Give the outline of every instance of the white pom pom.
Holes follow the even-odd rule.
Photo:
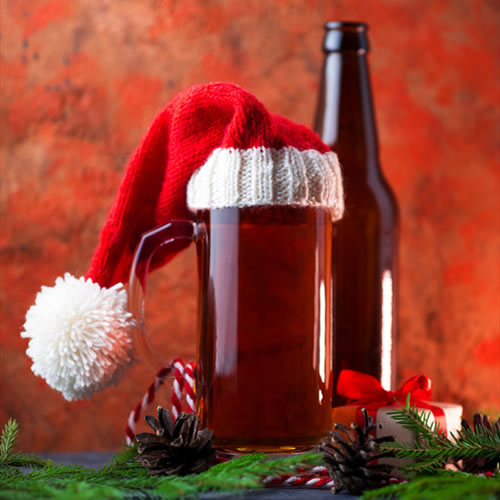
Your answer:
[[[134,322],[127,308],[127,294],[121,283],[109,288],[103,288],[89,279],[78,279],[67,273],[61,278],[57,278],[54,287],[42,287],[36,298],[35,304],[28,310],[22,336],[30,339],[27,353],[33,360],[32,371],[45,379],[50,386],[62,392],[65,398],[69,400],[83,399],[111,384],[116,384],[130,365],[133,353],[133,348],[131,332]]]

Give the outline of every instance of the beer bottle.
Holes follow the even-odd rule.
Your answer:
[[[398,281],[398,209],[396,199],[380,168],[376,126],[369,76],[367,56],[369,49],[366,24],[355,22],[330,22],[325,25],[326,32],[323,48],[325,56],[314,128],[324,142],[338,154],[343,174],[346,207],[343,219],[334,224],[332,263],[334,294],[333,320],[334,324],[333,360],[334,364],[334,405],[344,404],[345,400],[335,394],[336,382],[340,371],[347,368],[371,374],[379,379],[385,389],[393,388],[395,380],[395,342],[397,329]]]

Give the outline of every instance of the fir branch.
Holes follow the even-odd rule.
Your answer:
[[[12,452],[18,430],[16,422],[10,420],[2,436],[2,450],[4,459],[0,468],[0,499],[19,500],[30,500],[34,498],[60,500],[90,500],[96,498],[124,499],[130,496],[167,499],[183,496],[196,496],[203,491],[236,491],[245,488],[257,488],[263,486],[262,479],[269,475],[292,473],[299,467],[312,467],[321,463],[321,455],[312,453],[276,459],[270,459],[260,454],[244,456],[215,466],[203,473],[180,477],[151,477],[145,468],[136,462],[137,447],[128,447],[112,459],[108,465],[98,470],[69,465],[55,465],[50,461],[34,456]],[[31,467],[30,472],[22,472],[19,467]]]
[[[421,412],[416,406],[411,405],[410,394],[408,394],[405,407],[399,404],[399,408],[389,411],[388,414],[390,416],[403,427],[415,434],[418,441],[429,445],[438,445],[448,441],[448,439],[441,431],[439,423],[435,420],[430,422],[432,414],[430,411]]]
[[[134,471],[140,471],[141,473],[145,472],[144,467],[138,463],[135,459],[137,455],[137,442],[132,446],[127,446],[117,455],[113,457],[109,464],[96,471],[96,475],[107,477],[122,477],[125,475],[129,475]]]
[[[12,454],[19,431],[19,427],[17,421],[14,419],[9,418],[2,432],[0,440],[0,463],[6,461],[11,454]]]
[[[29,468],[40,468],[48,466],[54,463],[49,459],[45,459],[41,457],[35,455],[22,453],[12,453],[4,462],[0,463],[0,466],[20,467]]]
[[[407,482],[391,485],[379,489],[363,492],[362,500],[396,498],[400,500],[455,500],[459,498],[465,500],[490,500],[496,498],[500,495],[500,476],[488,477],[458,472],[443,470],[436,474],[419,476]]]
[[[475,432],[468,426],[455,434],[451,433],[451,440],[442,434],[439,427],[435,422],[430,423],[431,412],[420,412],[416,407],[411,405],[408,397],[406,406],[401,406],[388,414],[405,428],[414,433],[416,439],[411,443],[399,443],[391,442],[382,444],[380,448],[394,453],[397,458],[406,459],[415,459],[417,463],[402,467],[403,471],[412,474],[424,472],[431,472],[443,467],[449,460],[461,460],[477,458],[482,458],[489,461],[500,462],[500,427],[496,426],[487,427],[483,426],[477,427]]]
[[[262,487],[262,479],[267,476],[273,476],[283,474],[289,474],[295,471],[299,467],[312,467],[318,465],[322,465],[322,455],[314,452],[311,452],[300,455],[280,458],[269,459],[265,455],[258,453],[240,457],[224,463],[219,464],[200,474],[198,480],[201,484],[213,480],[224,482],[234,478],[242,484],[247,484],[247,487]]]
[[[475,432],[469,428],[464,428],[456,433],[456,435],[452,433],[452,439],[455,445],[469,449],[469,454],[460,458],[473,458],[479,454],[479,450],[481,451],[481,455],[488,459],[496,459],[500,462],[500,428],[496,427],[489,429],[484,426],[477,428]],[[468,453],[465,448],[463,453]]]
[[[19,431],[19,427],[15,419],[9,419],[2,432],[0,440],[0,469],[3,469],[7,467],[23,467],[27,468],[42,467],[52,463],[51,461],[33,455],[21,453],[14,453],[13,451]]]
[[[150,476],[145,468],[135,461],[136,447],[126,448],[105,467],[99,470],[87,469],[80,466],[56,465],[50,464],[24,474],[14,467],[6,468],[5,473],[0,470],[0,499],[28,500],[32,498],[64,500],[88,500],[96,498],[124,499],[131,496],[138,498],[145,496],[166,499],[177,498],[181,496],[196,496],[203,491],[236,491],[245,488],[263,488],[262,479],[269,475],[293,473],[300,467],[306,468],[321,464],[321,455],[313,453],[275,459],[270,459],[260,454],[244,456],[215,466],[201,474],[195,474],[182,477],[172,476],[166,477]]]

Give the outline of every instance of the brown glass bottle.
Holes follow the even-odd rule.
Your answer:
[[[333,310],[334,324],[333,358],[334,362],[334,392],[339,371],[346,368],[368,373],[378,378],[386,390],[395,384],[395,341],[397,337],[398,257],[398,211],[396,199],[383,175],[380,167],[375,119],[370,85],[367,55],[369,49],[366,24],[354,22],[331,22],[325,25],[326,32],[323,48],[325,56],[314,129],[326,144],[338,154],[343,173],[346,207],[344,218],[334,225],[333,234],[332,263],[334,298]],[[346,400],[334,394],[333,405],[343,404]]]

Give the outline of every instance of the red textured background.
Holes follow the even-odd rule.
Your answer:
[[[30,373],[30,364],[24,353],[27,342],[19,337],[26,311],[42,283],[49,285],[67,270],[77,275],[85,272],[121,176],[123,165],[161,105],[188,85],[215,80],[233,80],[256,94],[269,109],[306,124],[312,124],[321,65],[322,23],[334,19],[355,19],[370,22],[372,47],[371,63],[383,167],[398,197],[402,216],[401,267],[401,337],[398,366],[400,378],[423,372],[435,381],[435,399],[464,403],[467,411],[500,411],[500,273],[499,78],[499,3],[493,0],[441,0],[416,2],[399,0],[292,1],[112,0],[1,0],[1,100],[2,234],[1,251],[0,424],[14,416],[22,426],[20,446],[28,450],[116,449],[122,443],[125,418],[151,380],[152,371],[139,363],[118,388],[113,388],[87,402],[69,403]],[[165,358],[194,356],[196,293],[195,255],[191,248],[154,279],[149,322]]]

